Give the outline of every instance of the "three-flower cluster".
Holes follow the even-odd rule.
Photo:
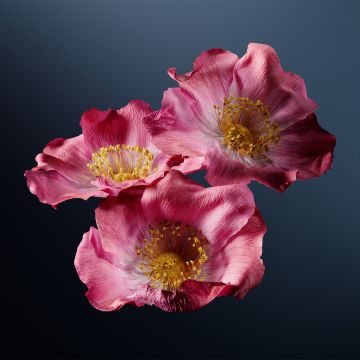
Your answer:
[[[135,100],[119,110],[103,111],[92,109],[84,113],[81,119],[82,134],[70,139],[59,138],[50,142],[36,158],[38,165],[25,173],[30,191],[42,202],[53,206],[72,198],[88,199],[93,196],[104,198],[95,212],[97,229],[93,227],[83,236],[75,258],[75,266],[80,278],[88,287],[87,296],[93,306],[104,311],[116,310],[129,303],[139,306],[150,304],[167,311],[188,311],[200,308],[219,296],[230,295],[241,298],[262,280],[264,268],[261,258],[263,238],[266,228],[247,184],[253,180],[282,192],[297,179],[306,179],[318,176],[328,170],[332,162],[335,137],[320,127],[315,116],[316,103],[308,98],[303,80],[297,75],[284,71],[275,52],[270,46],[250,43],[246,54],[240,58],[231,52],[215,49],[204,52],[194,62],[193,71],[180,75],[172,68],[167,72],[180,86],[164,91],[161,109],[154,112],[146,102]],[[212,187],[205,188],[184,176],[200,169],[206,169],[206,179]]]

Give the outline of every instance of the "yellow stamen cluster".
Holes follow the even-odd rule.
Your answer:
[[[167,221],[162,221],[155,227],[149,225],[148,238],[143,239],[143,246],[137,249],[137,254],[142,257],[139,268],[149,280],[149,285],[155,288],[171,291],[177,290],[182,284],[186,280],[190,279],[203,281],[205,277],[202,273],[202,265],[207,261],[208,257],[206,251],[208,241],[201,231],[180,222],[175,223]]]
[[[279,142],[280,131],[278,126],[270,121],[270,113],[263,103],[259,100],[254,102],[248,98],[236,98],[232,97],[224,98],[223,106],[214,105],[216,116],[220,129],[223,134],[223,144],[230,149],[234,150],[243,156],[248,156],[253,157],[256,155],[269,151],[270,146]]]
[[[151,173],[153,160],[154,156],[148,149],[137,146],[131,146],[123,144],[123,145],[110,146],[106,147],[101,147],[98,152],[92,153],[92,162],[87,165],[91,173],[95,176],[103,176],[117,182],[122,182],[128,180],[140,179],[146,177]]]

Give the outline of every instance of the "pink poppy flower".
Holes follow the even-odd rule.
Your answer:
[[[181,164],[179,168],[186,173],[198,165],[191,159],[185,161],[179,156],[170,156],[161,152],[151,143],[150,136],[143,123],[143,117],[152,111],[149,105],[141,101],[133,101],[119,110],[100,111],[96,109],[92,109],[84,113],[81,119],[82,134],[73,138],[67,139],[58,138],[50,142],[36,158],[38,165],[25,173],[30,191],[38,197],[41,202],[54,206],[66,200],[74,198],[87,199],[92,196],[103,197],[110,195],[116,195],[121,191],[130,187],[146,185],[161,177],[173,166]]]
[[[321,175],[331,166],[336,138],[320,127],[314,114],[317,104],[307,97],[304,81],[297,75],[284,71],[274,50],[269,45],[249,44],[247,52],[242,58],[230,52],[219,49],[215,49],[204,52],[195,60],[193,71],[179,76],[174,68],[168,70],[169,75],[179,83],[180,87],[168,89],[164,94],[161,110],[148,115],[144,121],[153,137],[153,142],[164,152],[170,154],[181,154],[206,160],[201,164],[207,168],[206,180],[213,185],[245,183],[255,180],[281,191],[285,190],[295,179],[305,179]]]
[[[154,305],[166,311],[191,311],[206,305],[218,296],[231,295],[242,299],[250,289],[259,284],[263,276],[264,266],[260,258],[262,251],[262,239],[265,232],[265,225],[255,206],[251,191],[245,186],[224,186],[205,188],[193,182],[178,171],[173,170],[162,179],[146,188],[138,197],[128,196],[126,191],[115,197],[104,200],[96,211],[96,220],[98,229],[92,228],[85,234],[78,248],[75,260],[75,266],[80,278],[88,287],[87,296],[91,304],[96,308],[103,311],[117,310],[129,302],[137,306]]]

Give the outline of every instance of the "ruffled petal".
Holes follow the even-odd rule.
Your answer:
[[[247,184],[254,180],[280,191],[284,191],[290,184],[296,180],[296,170],[283,170],[271,164],[256,166],[247,166],[245,163],[229,158],[218,145],[210,149],[205,159],[204,164],[207,170],[205,177],[209,184],[214,185]]]
[[[152,141],[159,149],[168,154],[175,155],[180,154],[186,156],[201,156],[205,154],[208,147],[213,141],[213,136],[207,132],[206,127],[201,125],[201,122],[196,110],[195,100],[185,91],[179,88],[173,88],[164,92],[161,110],[154,112],[144,118],[145,125],[152,136]]]
[[[143,179],[144,184],[149,185],[160,178],[164,177],[167,172],[173,167],[176,167],[183,163],[184,159],[181,155],[177,155],[171,156],[164,153],[160,152],[155,158],[153,162],[152,169],[153,172],[150,175]]]
[[[229,186],[205,188],[189,179],[178,171],[172,170],[166,177],[155,184],[145,189],[141,202],[146,217],[151,223],[162,220],[179,221],[192,226],[202,231],[209,241],[216,242],[216,247],[220,247],[232,236],[244,226],[255,211],[255,206],[253,196],[251,192],[247,187],[237,186]]]
[[[261,259],[262,249],[262,243],[266,228],[265,224],[258,210],[257,210],[247,223],[222,249],[210,252],[208,262],[204,264],[204,271],[207,281],[218,282],[224,283],[232,286],[231,295],[241,298],[243,298],[250,289],[258,285],[262,279],[264,271],[264,267]]]
[[[86,147],[83,139],[83,135],[79,135],[79,136],[67,139],[59,138],[53,140],[48,143],[44,149],[43,152],[37,155],[36,160],[38,164],[37,168],[45,170],[54,170],[70,180],[77,183],[89,186],[92,179],[93,178],[86,165],[91,161],[91,154]]]
[[[193,281],[187,280],[189,281],[184,282],[180,290],[175,292],[166,291],[152,288],[151,286],[145,285],[140,286],[136,292],[129,298],[136,303],[138,302],[142,304],[154,305],[165,311],[172,312],[184,312],[196,310],[206,305],[219,295],[223,290],[225,286],[221,284]]]
[[[101,238],[99,233],[95,228],[91,228],[83,237],[82,241],[78,247],[75,259],[75,267],[82,282],[85,283],[88,289],[86,295],[91,304],[98,310],[107,311],[111,311],[119,309],[124,305],[129,302],[128,296],[135,292],[140,285],[141,279],[133,276],[125,269],[118,266],[116,262],[116,255],[103,249]]]
[[[201,156],[199,157],[185,157],[183,161],[180,165],[172,167],[173,170],[177,170],[183,173],[184,174],[189,174],[195,172],[204,168],[203,162],[204,164],[205,157]]]
[[[236,97],[247,97],[254,101],[261,100],[269,110],[271,115],[271,120],[275,122],[283,129],[289,126],[295,122],[303,119],[316,110],[317,106],[315,102],[307,97],[305,85],[302,78],[292,73],[286,72],[282,69],[279,59],[274,49],[267,45],[250,43],[248,47],[247,52],[237,63],[234,68],[234,80],[230,89],[230,94]]]
[[[151,137],[144,124],[143,120],[145,116],[153,112],[149,104],[143,101],[137,100],[129,102],[126,106],[122,108],[117,111],[120,116],[125,119],[131,124],[127,133],[126,138],[124,143],[133,146],[137,145],[141,147],[146,147],[155,155],[160,152],[151,144]]]
[[[180,75],[177,74],[175,68],[171,68],[167,71],[171,77],[178,82],[181,88],[185,90],[195,99],[197,108],[201,112],[201,116],[210,118],[213,114],[213,105],[220,105],[223,101],[224,96],[228,96],[229,88],[233,78],[233,68],[238,60],[238,56],[228,51],[220,49],[212,49],[202,53],[200,56],[195,59],[193,66],[193,71]]]
[[[90,161],[91,155],[85,145],[83,140],[83,136],[81,135],[68,139],[58,138],[51,141],[47,144],[42,153],[38,154],[36,158],[38,165],[31,170],[25,172],[25,174],[30,191],[37,196],[41,202],[49,204],[55,207],[59,203],[72,198],[76,198],[87,199],[92,196],[98,196],[103,197],[107,195],[106,193],[92,184],[93,177],[90,173],[86,165]]]
[[[119,194],[119,197],[110,197],[101,202],[100,206],[95,211],[96,222],[103,242],[104,249],[113,253],[117,256],[119,264],[129,264],[134,262],[137,258],[136,247],[139,245],[145,231],[150,223],[145,216],[141,206],[140,197],[142,196],[144,189],[139,187],[130,189]]]
[[[269,155],[273,160],[277,167],[284,169],[293,169],[297,171],[296,175],[298,179],[306,179],[319,176],[325,173],[331,167],[333,158],[333,153],[337,138],[319,126],[316,116],[313,114],[304,120],[298,122],[281,132],[281,140],[278,145],[272,149]]]
[[[98,150],[101,147],[106,147],[110,145],[126,144],[134,146],[147,147],[150,143],[150,136],[143,125],[143,117],[152,111],[149,105],[142,101],[135,100],[130,102],[128,105],[117,111],[113,110],[102,111],[95,109],[88,110],[83,115],[81,119],[81,126],[83,130],[84,138],[85,142],[93,152]]]
[[[102,197],[106,197],[108,194],[95,187],[88,186],[73,182],[60,174],[56,171],[52,170],[45,171],[40,169],[34,168],[35,169],[26,171],[25,174],[30,192],[37,196],[39,200],[43,203],[51,205],[54,207],[58,204],[69,199],[76,198],[84,199],[85,200],[92,196]]]

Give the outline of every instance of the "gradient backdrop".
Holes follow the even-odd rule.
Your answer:
[[[1,239],[1,355],[8,357],[30,357],[173,358],[277,358],[281,357],[302,358],[357,358],[360,335],[359,205],[360,125],[359,99],[360,79],[359,74],[360,2],[353,1],[109,1],[2,0],[0,4],[1,122],[1,165],[3,225]],[[180,72],[191,70],[193,58],[206,49],[220,47],[243,55],[248,42],[270,43],[277,50],[284,68],[305,78],[309,95],[319,103],[318,117],[322,126],[338,136],[333,169],[323,177],[305,182],[297,182],[284,195],[256,184],[251,186],[268,227],[263,256],[267,269],[263,283],[242,301],[224,297],[195,313],[166,313],[152,307],[137,308],[129,306],[117,313],[102,313],[92,308],[85,297],[85,286],[79,281],[73,265],[74,254],[82,236],[94,222],[93,211],[97,204],[97,199],[86,202],[75,200],[61,205],[56,211],[38,201],[27,189],[22,172],[35,165],[34,158],[47,142],[56,137],[72,137],[80,133],[79,120],[82,113],[93,106],[101,109],[122,107],[131,99],[145,99],[155,108],[159,107],[163,89],[176,85],[166,74],[167,67],[176,66]]]

